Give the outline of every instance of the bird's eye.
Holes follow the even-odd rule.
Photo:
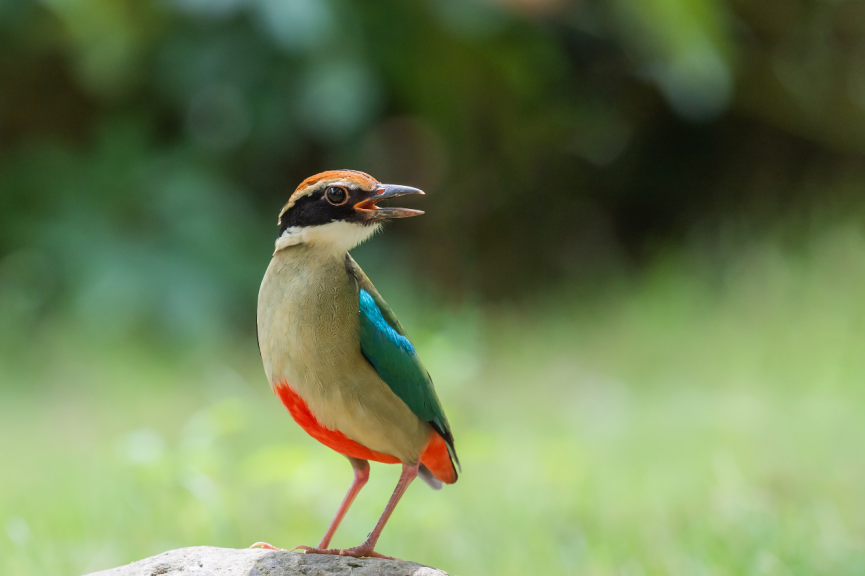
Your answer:
[[[337,206],[345,204],[348,199],[348,193],[344,188],[337,186],[331,186],[326,189],[325,194],[326,200],[331,204]]]

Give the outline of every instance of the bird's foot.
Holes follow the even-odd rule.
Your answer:
[[[267,550],[286,551],[286,549],[278,548],[268,543],[264,542],[257,542],[249,546],[250,549],[255,548],[259,548]]]
[[[297,546],[291,550],[301,550],[306,554],[319,554],[347,556],[357,558],[362,558],[366,557],[393,560],[397,560],[396,558],[384,555],[377,552],[370,546],[362,544],[362,545],[346,549],[324,549],[305,546]]]

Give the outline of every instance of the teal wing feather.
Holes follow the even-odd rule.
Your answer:
[[[453,436],[443,409],[435,391],[431,377],[425,368],[395,315],[364,273],[350,255],[346,255],[346,268],[357,282],[359,291],[360,335],[362,353],[394,393],[421,419],[429,423],[446,441],[451,458],[458,466],[459,462],[455,452]]]

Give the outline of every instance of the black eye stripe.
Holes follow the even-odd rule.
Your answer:
[[[358,213],[354,210],[354,203],[350,199],[356,191],[347,191],[347,201],[340,205],[333,205],[324,198],[327,188],[297,199],[294,205],[283,214],[280,223],[280,236],[287,229],[292,227],[311,226],[327,224],[334,221],[350,221],[354,219],[359,219]]]

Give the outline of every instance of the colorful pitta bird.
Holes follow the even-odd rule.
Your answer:
[[[385,557],[373,550],[385,525],[408,486],[418,475],[434,488],[456,482],[458,462],[451,430],[430,376],[396,317],[348,251],[373,235],[386,220],[421,215],[421,210],[378,206],[382,200],[424,193],[413,187],[382,184],[363,172],[336,169],[303,180],[279,215],[279,235],[259,292],[257,325],[259,344],[267,379],[296,422],[313,438],[348,458],[354,470],[354,479],[333,520],[317,547],[295,547],[308,553]],[[369,476],[369,461],[403,465],[399,481],[377,524],[362,545],[346,549],[328,548],[335,531]],[[273,549],[268,543],[253,544]]]

